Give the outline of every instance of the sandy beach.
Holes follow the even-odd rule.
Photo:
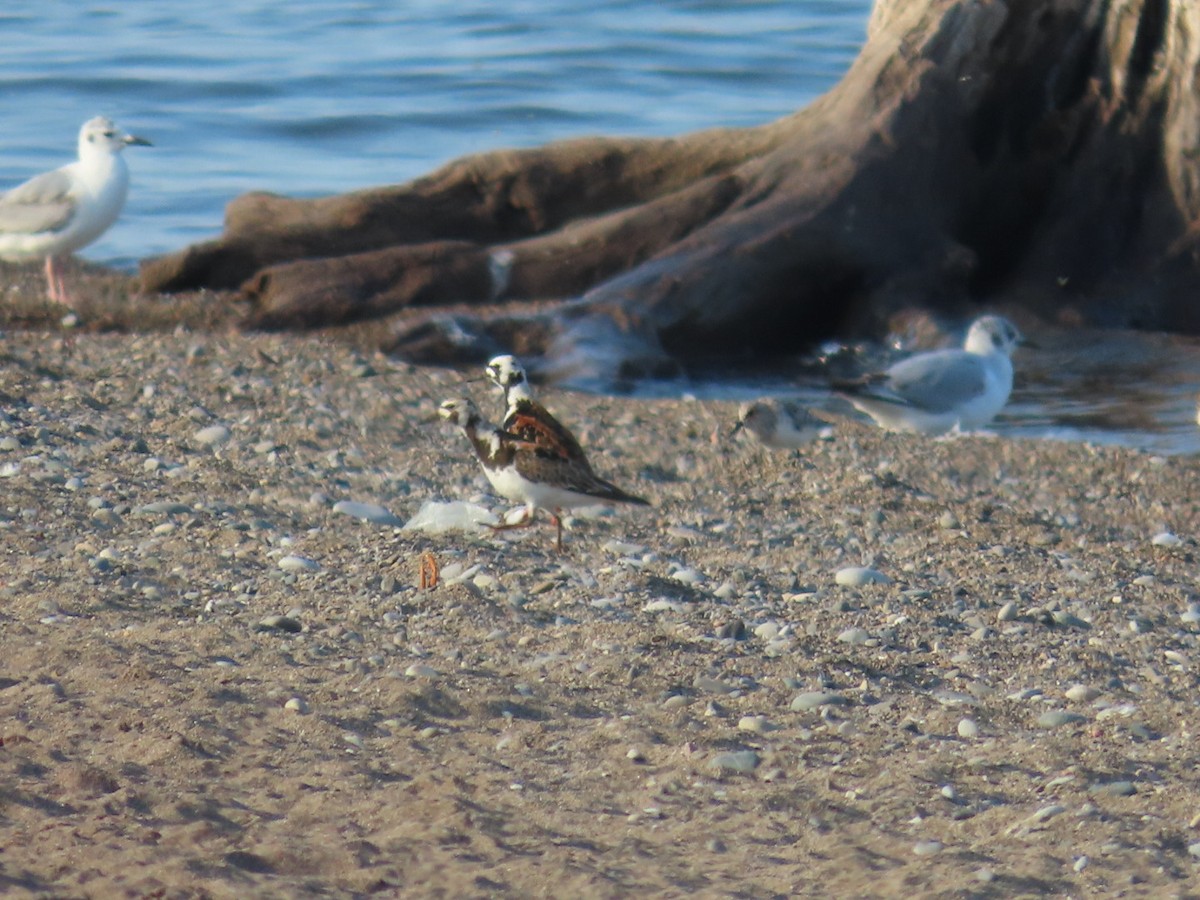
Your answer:
[[[1062,443],[888,435],[849,418],[801,453],[769,452],[747,439],[726,440],[735,403],[603,398],[550,389],[541,398],[588,446],[598,473],[654,503],[570,518],[563,556],[553,551],[553,528],[432,534],[399,528],[429,502],[467,501],[501,513],[461,435],[435,418],[439,402],[466,392],[494,419],[501,402],[469,373],[418,369],[320,337],[222,335],[179,331],[137,335],[7,330],[0,346],[0,894],[53,898],[518,897],[1200,897],[1200,782],[1196,738],[1200,621],[1197,460]],[[422,560],[440,570],[436,587],[420,589]]]

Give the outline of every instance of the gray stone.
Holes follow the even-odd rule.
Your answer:
[[[342,500],[334,504],[333,511],[350,517],[375,524],[401,527],[405,520],[398,517],[385,508],[379,505],[346,500]]]
[[[725,772],[749,773],[755,770],[761,762],[759,755],[754,750],[741,750],[720,753],[711,758],[708,764],[710,768]]]
[[[835,575],[835,583],[841,586],[854,587],[860,587],[872,584],[888,584],[892,581],[888,576],[877,570],[866,567],[847,567],[838,571]]]

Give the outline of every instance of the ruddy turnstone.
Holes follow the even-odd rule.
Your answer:
[[[765,446],[778,449],[795,449],[815,439],[826,423],[812,415],[808,409],[792,401],[765,398],[741,405],[732,435],[744,428]]]
[[[649,505],[648,501],[628,493],[598,477],[584,459],[569,459],[534,442],[523,439],[486,421],[469,397],[444,401],[439,408],[439,416],[460,428],[467,437],[487,478],[498,494],[526,506],[526,516],[519,522],[509,525],[496,526],[497,530],[532,525],[538,508],[548,511],[557,529],[556,548],[563,550],[561,512],[568,509],[613,502]]]
[[[505,412],[501,427],[505,431],[566,459],[577,461],[591,470],[585,453],[573,434],[542,405],[531,396],[526,370],[511,354],[494,357],[487,365],[485,371],[488,378],[504,392]]]
[[[128,145],[151,145],[146,139],[119,132],[111,120],[97,116],[83,125],[78,138],[78,161],[36,176],[0,196],[0,259],[13,260],[44,257],[49,300],[71,306],[59,269],[59,257],[70,254],[97,239],[116,221],[126,200],[130,172],[120,152]]]
[[[968,332],[962,349],[947,349],[917,354],[895,364],[883,372],[867,375],[855,381],[833,383],[836,392],[887,430],[929,434],[943,433],[956,427],[965,430],[976,429],[990,422],[1009,400],[1013,382],[1012,353],[1024,339],[1015,326],[1001,316],[987,315],[974,321]]]

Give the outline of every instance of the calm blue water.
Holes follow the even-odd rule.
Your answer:
[[[128,151],[134,178],[128,205],[118,224],[82,254],[89,259],[132,270],[141,257],[164,253],[219,234],[225,203],[248,189],[312,196],[406,181],[464,154],[591,134],[672,135],[706,127],[755,125],[794,111],[836,83],[862,46],[871,0],[601,0],[585,4],[561,0],[358,2],[218,0],[184,4],[149,0],[47,1],[0,7],[0,90],[4,113],[0,153],[0,190],[73,158],[78,127],[101,112],[157,145]],[[1169,453],[1200,452],[1193,397],[1200,378],[1200,348],[1192,341],[1123,332],[1037,337],[1049,349],[1018,354],[1018,389],[996,428],[1000,433],[1127,444]],[[797,393],[793,383],[661,385],[656,389],[742,396],[764,390]],[[826,391],[800,391],[816,405],[835,406]]]
[[[306,197],[405,181],[463,154],[590,134],[671,135],[706,127],[760,124],[792,111],[832,86],[850,64],[864,39],[870,0],[690,0],[639,0],[464,2],[352,2],[220,0],[186,4],[148,0],[50,1],[8,5],[0,15],[0,97],[5,98],[0,157],[0,188],[72,159],[79,125],[100,112],[157,145],[128,152],[134,180],[125,212],[116,226],[82,256],[129,269],[141,257],[167,252],[220,233],[224,205],[241,192],[259,189]]]

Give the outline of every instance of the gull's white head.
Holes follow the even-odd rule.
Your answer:
[[[974,320],[968,332],[963,346],[967,352],[986,356],[997,352],[1009,357],[1024,339],[1019,330],[1010,322],[1001,316],[987,315]]]
[[[527,377],[526,372],[522,365],[512,355],[501,355],[492,359],[486,366],[486,375],[492,382],[505,391],[506,397],[511,389],[527,385]]]
[[[113,155],[121,152],[128,145],[151,146],[151,142],[143,138],[121,132],[112,120],[102,116],[98,116],[89,120],[82,126],[79,137],[78,150],[81,159],[102,155]]]

